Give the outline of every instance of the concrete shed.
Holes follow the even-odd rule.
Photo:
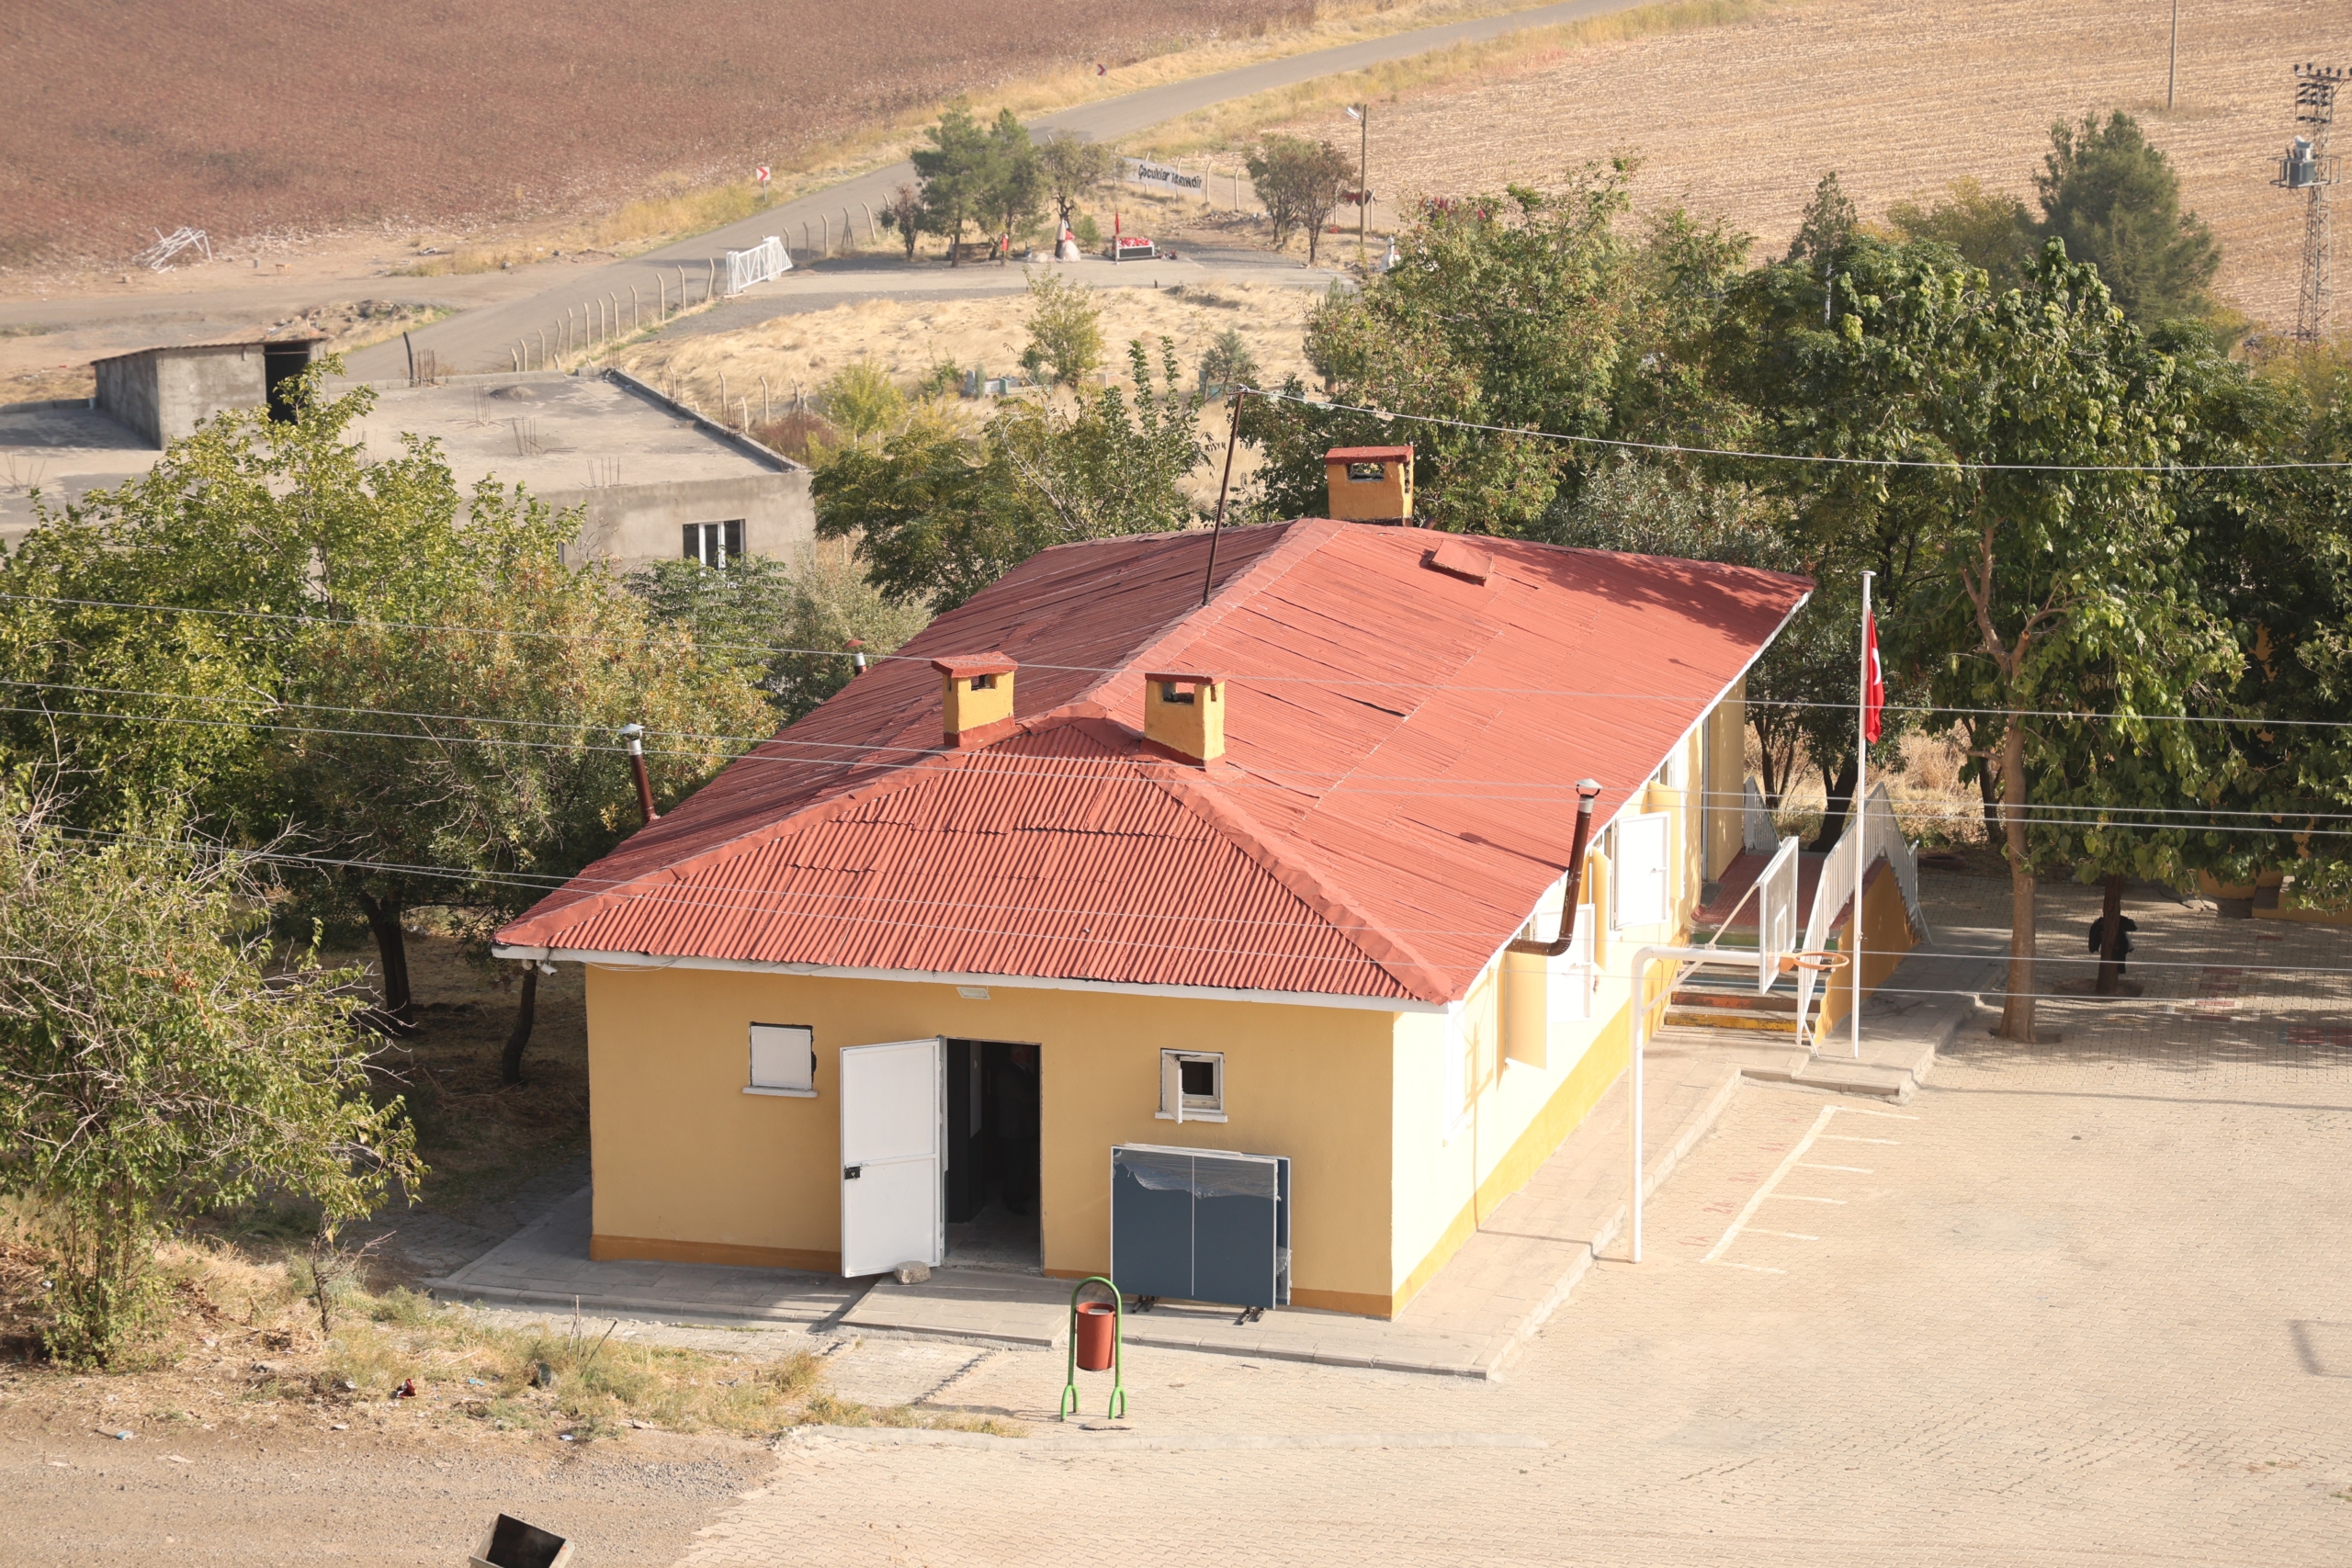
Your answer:
[[[319,337],[313,334],[256,335],[211,342],[152,347],[96,360],[96,407],[150,446],[159,450],[176,439],[191,434],[202,421],[222,412],[273,406],[280,385],[308,367]]]

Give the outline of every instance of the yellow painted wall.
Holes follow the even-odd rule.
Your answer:
[[[1746,776],[1745,750],[1746,738],[1745,683],[1744,679],[1709,717],[1709,742],[1707,759],[1704,878],[1716,878],[1743,848],[1743,786]]]
[[[1150,1143],[1289,1156],[1294,1163],[1294,1298],[1299,1304],[1385,1313],[1393,1292],[1389,1227],[1392,1015],[1379,1011],[994,987],[988,1001],[963,999],[954,986],[674,969],[591,968],[588,972],[595,1254],[831,1269],[839,1268],[839,1048],[933,1035],[1037,1043],[1040,1048],[1044,1261],[1050,1273],[1084,1276],[1108,1268],[1109,1147],[1117,1143]],[[812,1026],[817,1048],[816,1099],[744,1095],[752,1021]],[[1226,1053],[1226,1123],[1159,1120],[1159,1051],[1164,1048]]]
[[[1877,988],[1917,942],[1902,899],[1900,886],[1891,866],[1864,884],[1865,944],[1870,951],[1862,960],[1862,983],[1865,993]],[[1852,995],[1851,972],[1839,972],[1821,993],[1817,1005],[1818,1028],[1825,1036],[1850,1013]],[[1836,929],[1841,953],[1854,951],[1851,918]]]

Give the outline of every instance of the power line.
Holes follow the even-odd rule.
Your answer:
[[[626,749],[616,745],[565,744],[520,739],[355,729],[254,721],[0,705],[0,713],[51,717],[67,716],[214,729],[248,730],[527,750],[621,754]],[[2093,813],[2075,818],[2036,818],[2035,826],[2164,829],[2202,833],[2231,832],[2320,837],[2352,837],[2352,829],[2295,826],[2296,822],[2346,819],[2336,815],[2247,811],[2232,815],[2292,818],[2290,822],[2268,828],[2249,824],[2134,822],[2118,810],[2171,811],[2164,807],[2113,808],[2056,805],[2048,807]],[[1464,799],[1491,804],[1561,804],[1566,798],[1557,786],[1542,784],[1498,784],[1492,789],[1542,790],[1542,794],[1499,794],[1478,790],[1372,789],[1354,786],[1344,774],[1321,790],[1276,779],[1254,780],[1246,775],[1218,780],[1219,789],[1277,791],[1288,795],[1308,794]],[[1158,785],[1159,782],[1118,764],[1116,770],[1086,771],[1081,758],[1035,759],[1053,767],[1022,767],[1032,759],[978,754],[966,758],[966,764],[1031,779]],[[729,760],[791,767],[882,770],[895,765],[867,758],[842,760],[793,756],[764,756],[752,750]],[[1906,807],[1913,817],[1941,815],[1951,820],[1974,820],[1965,809],[1941,812]],[[648,749],[647,755],[695,759],[707,755],[703,751]]]
[[[2241,464],[2082,465],[2000,463],[1917,458],[1881,458],[1748,451],[1579,435],[1428,415],[1405,413],[1365,406],[1320,401],[1297,394],[1253,390],[1249,394],[1269,401],[1286,401],[1315,409],[1364,414],[1386,423],[1397,421],[1599,447],[1673,455],[1857,468],[1929,469],[1954,472],[2177,474],[2324,470],[2352,468],[2352,461],[2296,461]]]
[[[343,705],[312,704],[220,693],[180,693],[0,679],[0,687],[212,704],[246,703],[264,709],[347,714],[431,722],[602,733],[608,728],[603,724],[487,717]],[[1543,790],[1568,797],[1575,786],[1544,779],[1492,780],[1441,775],[1393,775],[1350,770],[1283,769],[1253,765],[1249,772],[1268,778],[1330,779],[1334,786],[1363,780],[1384,783],[1443,784]],[[646,736],[744,747],[797,746],[830,750],[923,757],[941,751],[934,746],[881,744],[796,738],[786,730],[766,737],[648,728]],[[2352,814],[2290,810],[2155,807],[2140,805],[2119,807],[2028,802],[2007,809],[2028,812],[2056,810],[2127,811],[2195,817],[2283,817],[2313,821],[2352,819]],[[236,726],[363,737],[440,741],[468,738],[254,723]],[[861,761],[793,756],[766,758],[748,750],[741,755],[752,761],[856,766]],[[549,750],[609,751],[622,749],[612,745],[515,741]],[[130,717],[79,709],[10,708],[0,711],[75,715],[130,721]],[[1745,791],[1684,789],[1682,793],[1707,800],[1745,801]],[[150,716],[152,723],[191,723],[175,716]],[[982,754],[988,761],[1019,762],[1026,759]],[[698,751],[669,750],[655,755],[701,755]],[[1933,815],[1912,804],[1911,815]]]
[[[349,619],[265,612],[1,593],[1,601],[282,622],[302,626],[537,638],[561,641],[645,646],[680,639],[681,633],[632,638],[607,634],[573,634],[530,629]],[[1356,687],[1443,691],[1482,694],[1561,697],[1595,701],[1690,703],[1691,697],[1660,693],[1612,693],[1544,687],[1488,686],[1403,679],[1243,674],[1222,677],[1247,685],[1304,684],[1328,688]],[[2352,728],[2352,722],[2251,716],[2147,714],[1983,708],[1889,703],[1884,711],[1926,716],[2057,718],[2083,722],[2193,723],[2255,726],[2263,728]],[[742,643],[704,643],[696,646],[715,650],[852,660],[854,651]],[[1745,706],[1852,711],[1853,702],[1745,698]],[[1022,669],[1063,673],[1118,675],[1131,672],[1132,666],[1092,666],[1029,662]],[[932,656],[868,652],[869,662],[932,663]]]
[[[967,936],[996,936],[1023,941],[1045,939],[1223,957],[1316,958],[1319,962],[1386,964],[1372,955],[1317,955],[1156,942],[1079,933],[997,931],[810,910],[776,910],[773,899],[857,899],[863,902],[968,911],[983,915],[1047,915],[1071,919],[1128,920],[1227,927],[1382,932],[1401,936],[1450,936],[1490,940],[1496,933],[1486,930],[1339,924],[1324,920],[1318,928],[1281,921],[1138,911],[1073,909],[1049,906],[994,905],[967,901],[868,897],[864,895],[707,886],[695,892],[746,894],[769,902],[745,904],[677,896],[676,891],[647,887],[631,892],[629,900],[670,909],[780,915],[786,918]],[[544,877],[293,852],[204,846],[221,855],[276,863],[389,872],[438,880],[516,886],[527,891],[546,891],[583,879]],[[2138,969],[2226,969],[2240,973],[2329,976],[2352,975],[2352,967],[2151,960],[2134,956],[2128,961]],[[1860,955],[2007,961],[1998,953],[1939,951],[1926,948],[1882,950],[1864,947]],[[157,837],[67,827],[60,830],[85,839],[158,844],[184,842]],[[2095,964],[2098,958],[2036,954],[2036,964]],[[1881,986],[1872,994],[1968,995],[1964,989],[1898,991]],[[629,888],[630,882],[617,880],[592,889],[599,894]],[[690,957],[694,954],[649,954],[657,957]]]

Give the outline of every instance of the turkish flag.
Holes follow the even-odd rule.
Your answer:
[[[1883,671],[1874,615],[1866,616],[1864,658],[1865,682],[1863,694],[1863,731],[1866,741],[1875,743],[1881,739],[1883,729],[1882,716],[1885,696]]]

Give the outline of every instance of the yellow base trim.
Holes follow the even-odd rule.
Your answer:
[[[835,1252],[596,1234],[591,1236],[590,1257],[593,1261],[638,1260],[714,1264],[839,1274],[842,1256]]]
[[[2270,908],[2256,908],[2252,912],[2252,918],[2257,920],[2268,920],[2344,927],[2352,926],[2352,909],[2325,909],[2282,906]]]
[[[1294,1288],[1291,1304],[1299,1307],[1336,1312],[1381,1319],[1392,1317],[1396,1304],[1387,1296],[1373,1293]],[[1047,1278],[1079,1280],[1099,1275],[1108,1277],[1107,1269],[1099,1270],[1047,1269],[1043,1271]]]
[[[1523,1185],[1592,1111],[1600,1097],[1630,1065],[1630,1001],[1600,1032],[1549,1101],[1492,1169],[1437,1241],[1395,1292],[1388,1316],[1400,1313],[1477,1229],[1481,1220]],[[1663,1010],[1662,998],[1653,1010]]]

